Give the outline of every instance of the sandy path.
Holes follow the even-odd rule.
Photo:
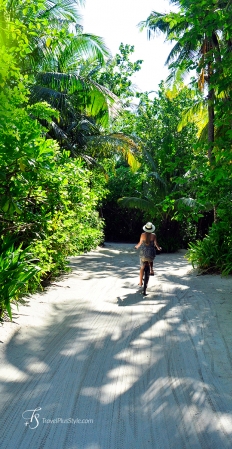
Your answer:
[[[156,257],[156,275],[150,279],[147,298],[137,292],[138,272],[138,255],[130,244],[107,244],[105,248],[101,248],[84,256],[71,259],[72,273],[57,282],[42,294],[32,296],[29,305],[21,306],[14,314],[14,323],[6,323],[0,329],[0,364],[1,397],[0,414],[1,424],[0,449],[232,449],[232,278],[222,278],[218,276],[196,276],[181,252],[171,255],[162,254]]]

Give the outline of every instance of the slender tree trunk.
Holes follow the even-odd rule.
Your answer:
[[[212,161],[212,154],[214,143],[214,89],[210,89],[208,95],[208,157],[210,164]]]
[[[214,143],[214,115],[214,99],[215,95],[214,88],[211,88],[211,76],[212,72],[211,65],[209,62],[208,67],[208,158],[211,165],[212,159],[212,154]]]
[[[212,65],[208,64],[208,157],[210,165],[212,165],[212,161],[213,157],[212,154],[214,146],[215,134],[214,118],[215,118],[214,106],[214,102],[215,94],[214,88],[211,88],[211,66]],[[216,224],[217,218],[217,214],[216,207],[215,203],[213,207],[214,217],[214,221]]]

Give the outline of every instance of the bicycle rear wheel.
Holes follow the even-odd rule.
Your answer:
[[[145,262],[144,275],[143,292],[144,296],[146,295],[147,285],[148,285],[149,277],[150,270],[149,263],[147,262]]]

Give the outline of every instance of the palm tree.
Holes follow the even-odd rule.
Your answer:
[[[97,83],[91,77],[91,69],[102,66],[109,55],[109,51],[105,45],[103,39],[98,36],[83,33],[80,23],[80,16],[76,6],[84,4],[84,0],[44,0],[44,6],[38,8],[32,3],[27,7],[23,1],[13,0],[7,2],[1,17],[2,22],[6,21],[17,20],[21,22],[24,30],[28,30],[28,38],[31,51],[22,57],[20,62],[22,73],[30,75],[34,99],[40,95],[42,99],[55,104],[65,105],[65,96],[78,92],[82,102],[80,109],[85,105],[88,114],[91,103],[92,112],[95,116],[101,112],[101,116],[107,117],[109,110],[109,105],[115,101],[116,97]],[[38,25],[37,32],[31,32],[31,24]],[[84,63],[88,62],[89,72],[82,70]],[[17,36],[14,43],[17,44]]]
[[[207,129],[208,133],[208,158],[211,170],[216,166],[215,155],[213,149],[216,148],[215,142],[217,135],[220,137],[227,132],[231,132],[231,125],[230,118],[225,117],[225,107],[230,109],[229,105],[231,93],[231,47],[231,30],[231,21],[232,5],[231,0],[220,0],[212,4],[210,0],[204,4],[204,11],[200,8],[198,2],[192,2],[188,0],[182,0],[176,1],[172,0],[171,3],[177,4],[181,9],[177,12],[172,12],[168,14],[162,14],[154,12],[150,15],[146,21],[139,25],[148,29],[148,37],[158,32],[163,32],[166,36],[167,40],[174,41],[175,45],[171,51],[166,62],[171,70],[170,78],[178,73],[196,69],[199,74],[198,79],[198,85],[200,90],[207,92],[206,99],[208,119]],[[216,194],[213,199],[214,219],[216,223],[217,215],[216,210],[220,195],[220,188],[216,200]],[[220,124],[217,130],[215,128],[215,106],[217,106],[217,120]],[[218,142],[220,148],[220,138]],[[202,135],[206,135],[203,131]]]
[[[24,1],[12,0],[7,2],[1,16],[2,27],[3,31],[11,20],[18,20],[27,33],[30,49],[26,57],[21,57],[20,65],[22,74],[29,76],[31,96],[31,102],[45,101],[60,112],[60,121],[55,120],[50,126],[50,135],[57,139],[65,147],[75,154],[78,146],[82,148],[87,142],[83,142],[83,135],[87,136],[96,131],[97,127],[104,127],[108,124],[109,118],[119,106],[119,102],[115,95],[106,88],[100,85],[93,79],[92,74],[104,65],[106,59],[110,54],[101,37],[83,33],[77,6],[84,4],[84,0],[75,1],[69,0],[45,0],[43,5],[38,8],[33,2],[26,7]],[[17,47],[17,36],[6,44]],[[37,28],[35,33],[31,24]]]
[[[219,36],[220,30],[217,29],[217,22],[215,18],[213,25],[215,27],[209,32],[204,27],[204,18],[208,16],[211,17],[218,5],[214,5],[201,12],[197,13],[193,5],[186,0],[174,1],[171,2],[177,4],[182,8],[177,12],[171,12],[167,14],[163,14],[156,12],[152,12],[146,21],[140,23],[140,28],[147,28],[148,32],[148,38],[157,33],[161,32],[165,34],[167,40],[176,42],[169,55],[166,62],[171,70],[169,79],[174,77],[179,72],[185,73],[195,69],[201,72],[198,80],[199,88],[204,89],[207,85],[208,129],[208,157],[211,162],[214,142],[214,117],[215,89],[212,84],[212,78],[214,75],[215,60],[217,62],[219,70],[221,69],[221,56]],[[222,7],[226,2],[220,2]]]
[[[7,2],[0,19],[2,23],[2,30],[12,20],[19,20],[26,33],[28,29],[28,36],[30,52],[22,57],[20,63],[22,73],[28,76],[31,95],[31,103],[45,101],[59,112],[59,120],[54,117],[52,122],[48,122],[39,115],[40,108],[33,110],[36,118],[48,128],[48,136],[57,140],[61,148],[68,149],[72,157],[81,156],[90,163],[97,163],[97,157],[92,157],[91,150],[98,143],[98,153],[102,145],[111,155],[113,150],[120,150],[125,156],[129,164],[133,167],[138,166],[136,159],[137,148],[135,143],[128,137],[120,133],[106,135],[105,130],[111,118],[117,114],[120,108],[120,101],[111,91],[97,82],[94,76],[104,64],[110,54],[101,37],[90,34],[84,34],[80,25],[80,17],[76,6],[85,2],[81,0],[76,2],[69,0],[45,0],[44,6],[38,8],[32,3],[27,8],[23,1],[12,0]],[[16,41],[7,42],[9,46],[17,46],[17,38],[12,39]]]

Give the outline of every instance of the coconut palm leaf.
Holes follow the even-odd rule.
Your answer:
[[[96,89],[98,91],[106,97],[107,97],[108,101],[115,102],[119,99],[108,89],[100,85],[95,81],[88,77],[83,77],[80,75],[69,73],[51,71],[41,72],[36,75],[36,82],[42,86],[46,86],[61,92],[65,92],[71,94],[77,91],[85,91],[88,93],[92,92]]]
[[[66,20],[76,23],[81,20],[81,16],[78,11],[77,7],[85,4],[85,0],[56,0],[52,1],[50,0],[46,0],[44,4],[45,5],[41,4],[38,12],[36,9],[30,8],[31,4],[24,2],[20,2],[17,0],[7,0],[5,6],[10,20],[19,20],[26,24],[31,20],[33,14],[34,18],[39,17],[49,18],[50,23],[53,19]],[[26,15],[29,14],[29,16]]]
[[[179,133],[189,122],[195,123],[198,129],[198,133],[197,134],[199,138],[202,136],[202,133],[208,123],[207,105],[204,99],[200,99],[199,94],[195,100],[195,104],[190,108],[183,111],[182,118],[178,125],[177,129]]]
[[[46,87],[39,85],[34,85],[30,87],[31,97],[31,102],[34,103],[41,101],[45,101],[57,110],[65,112],[65,115],[69,117],[70,115],[70,104],[68,101],[67,95],[54,89]]]
[[[97,147],[98,147],[100,142],[103,143],[111,145],[112,144],[113,145],[117,144],[118,145],[125,146],[125,148],[129,148],[134,152],[135,152],[139,153],[139,149],[136,144],[131,137],[126,136],[121,133],[111,133],[111,134],[95,136],[90,136],[88,141]]]
[[[46,101],[54,107],[58,108],[62,114],[66,112],[68,106],[68,113],[72,109],[87,116],[92,116],[103,126],[108,126],[109,118],[118,114],[120,107],[120,103],[116,96],[106,88],[100,85],[94,81],[88,78],[84,78],[70,74],[62,73],[47,72],[45,73],[39,73],[36,78],[37,84],[31,87],[32,101],[38,101],[41,99]]]
[[[94,148],[104,148],[109,155],[110,151],[121,153],[127,161],[133,172],[135,172],[140,168],[140,163],[136,157],[140,154],[140,150],[135,141],[130,137],[121,133],[113,133],[106,135],[96,135],[88,136],[86,139],[87,146],[90,145]]]
[[[44,10],[39,11],[38,16],[41,17],[49,18],[51,21],[51,18],[61,19],[66,19],[70,21],[76,22],[80,20],[81,16],[78,11],[77,7],[79,6],[83,6],[85,4],[85,0],[56,0],[52,1],[50,0],[46,0],[45,2],[45,6]]]
[[[170,65],[172,62],[174,68],[174,62],[178,68],[184,61],[189,60],[196,60],[196,56],[199,54],[191,40],[189,41],[191,42],[186,43],[184,47],[183,46],[180,42],[177,42],[171,50],[165,63],[166,65]]]
[[[79,61],[84,58],[85,59],[91,57],[103,64],[103,61],[110,56],[110,52],[106,45],[104,41],[101,37],[91,34],[83,34],[80,33],[76,36],[74,36],[69,45],[66,46],[63,52],[63,56],[66,63],[65,65],[69,70],[69,65],[68,63],[71,57],[72,66],[75,66],[75,61]]]
[[[138,26],[142,32],[146,27],[148,35],[148,39],[149,39],[153,36],[158,35],[162,33],[168,34],[169,32],[170,27],[169,23],[165,20],[166,16],[166,14],[161,13],[153,11],[145,21],[141,21],[138,25]]]

